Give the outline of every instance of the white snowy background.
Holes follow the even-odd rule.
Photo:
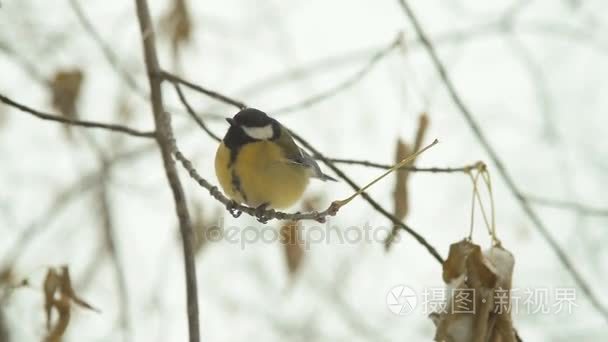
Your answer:
[[[363,68],[374,54],[387,47],[401,31],[408,43],[381,60],[357,84],[313,106],[275,116],[328,156],[392,163],[398,136],[412,143],[419,113],[427,110],[430,120],[427,142],[437,137],[441,143],[418,159],[417,166],[460,166],[480,160],[487,162],[494,181],[498,235],[516,259],[513,287],[523,289],[575,288],[576,304],[571,313],[532,313],[520,308],[513,320],[523,341],[603,341],[608,335],[607,322],[593,307],[513,197],[446,92],[398,1],[326,0],[209,0],[188,2],[193,21],[192,41],[182,49],[179,63],[174,62],[167,36],[157,36],[161,65],[188,79],[232,96],[269,113],[336,86]],[[72,130],[73,140],[66,139],[62,126],[0,105],[0,267],[32,223],[37,229],[20,247],[12,270],[16,279],[32,279],[31,287],[15,290],[1,308],[13,341],[37,341],[46,333],[40,280],[47,266],[69,264],[76,290],[102,313],[75,309],[64,341],[185,341],[187,333],[183,263],[174,207],[159,155],[151,141],[127,136],[113,153],[118,134],[95,130],[85,131],[108,155],[152,146],[135,157],[112,166],[109,192],[118,256],[125,269],[128,298],[128,328],[121,327],[116,274],[103,242],[96,182],[86,184],[59,208],[51,208],[57,196],[100,168],[100,161],[79,127]],[[571,201],[595,207],[608,207],[608,150],[604,139],[608,132],[608,4],[602,0],[538,0],[534,1],[412,0],[411,4],[434,43],[457,88],[519,187],[527,194]],[[435,329],[421,306],[423,289],[442,288],[441,267],[423,247],[402,230],[400,242],[387,254],[381,241],[312,243],[296,276],[290,279],[280,243],[259,241],[244,246],[224,241],[208,244],[196,257],[202,340],[207,341],[431,341]],[[84,119],[118,123],[117,106],[126,99],[132,111],[128,126],[146,130],[153,126],[150,104],[128,87],[81,24],[68,1],[3,0],[0,9],[0,93],[38,109],[53,113],[48,88],[35,73],[49,79],[58,68],[82,68],[85,77],[77,112]],[[449,245],[468,233],[471,183],[465,174],[415,174],[409,180],[411,208],[406,222],[446,256]],[[534,205],[547,227],[606,308],[608,220],[571,211]],[[148,87],[142,59],[140,37],[133,1],[81,1],[81,7],[119,62],[146,92]],[[163,88],[167,104],[172,109],[178,144],[203,176],[217,184],[212,163],[217,145],[188,118],[170,85]],[[367,224],[378,230],[390,224],[362,199],[357,199],[330,221],[340,229]],[[235,109],[188,90],[188,98],[217,134],[223,135],[227,123],[217,118],[233,116]],[[417,308],[405,316],[394,315],[386,306],[386,294],[398,284],[407,285],[420,295]],[[306,194],[322,196],[319,209],[352,193],[347,184],[313,182]],[[210,218],[220,206],[178,167],[189,201],[197,201]],[[386,208],[392,208],[393,177],[388,177],[368,192]],[[340,166],[361,185],[378,174],[379,170],[356,166]],[[234,218],[224,212],[224,226],[263,227],[248,215]],[[170,1],[149,0],[155,20],[168,10]],[[479,215],[474,240],[486,247],[490,242]],[[281,224],[273,220],[267,225],[278,230]]]

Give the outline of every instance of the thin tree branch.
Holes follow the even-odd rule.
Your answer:
[[[608,208],[594,207],[572,201],[548,198],[530,194],[525,194],[524,197],[530,202],[537,205],[574,211],[583,215],[603,217],[608,216]],[[477,163],[459,167],[425,167],[405,166],[397,170],[406,170],[410,172],[446,173],[466,173],[477,167]],[[352,159],[328,158],[328,160],[335,164],[357,165],[374,168],[383,169],[390,169],[392,165],[360,160]]]
[[[114,124],[107,124],[91,121],[71,119],[57,115],[45,113],[14,101],[0,93],[0,101],[7,105],[15,108],[41,119],[58,122],[70,125],[91,128],[96,128],[108,130],[115,132],[121,132],[133,136],[151,138],[155,137],[155,133],[152,131],[140,131],[122,125]]]
[[[608,208],[593,207],[571,201],[555,199],[547,198],[534,195],[527,194],[523,196],[530,202],[534,204],[549,207],[561,209],[571,210],[583,215],[589,216],[593,216],[604,217],[608,216]]]
[[[144,98],[148,98],[146,91],[141,88],[130,74],[122,67],[118,57],[113,51],[113,49],[104,41],[99,33],[95,28],[84,12],[77,0],[68,0],[74,12],[85,30],[93,40],[99,47],[102,53],[107,61],[121,78],[127,83],[129,87]]]
[[[95,203],[100,214],[101,228],[103,235],[104,246],[108,250],[115,275],[115,279],[118,296],[118,305],[120,308],[119,319],[123,341],[130,341],[132,336],[131,323],[130,317],[128,288],[127,284],[126,275],[116,244],[116,237],[117,232],[114,228],[114,221],[108,192],[111,179],[111,172],[113,160],[108,159],[102,148],[89,133],[88,131],[84,131],[82,135],[97,155],[100,162],[99,185],[95,198]],[[105,259],[99,256],[105,251],[102,247],[101,252],[95,251],[94,258],[100,261]],[[85,276],[92,280],[94,270],[85,270]]]
[[[293,104],[285,106],[281,108],[269,111],[275,115],[283,114],[308,108],[329,98],[351,87],[356,84],[376,66],[381,60],[398,47],[402,46],[403,42],[403,36],[400,32],[396,39],[387,47],[377,52],[363,68],[349,78],[329,89],[325,91]]]
[[[523,210],[534,224],[534,226],[555,253],[562,264],[585,294],[597,311],[608,321],[608,310],[604,308],[600,301],[592,291],[591,287],[578,271],[573,263],[566,254],[555,239],[519,189],[507,170],[494,148],[484,134],[468,108],[462,100],[430,40],[422,28],[416,16],[406,0],[398,0],[406,15],[412,23],[417,33],[425,47],[452,100],[472,130],[477,139],[491,158],[502,178],[513,195],[518,201]]]
[[[436,249],[423,237],[413,229],[393,215],[372,198],[365,191],[361,195],[375,210],[390,220],[394,224],[405,231],[426,248],[429,253],[440,263],[443,263],[443,259]],[[298,141],[312,153],[314,157],[320,159],[342,179],[346,182],[357,192],[360,188],[357,184],[340,169],[336,166],[309,143],[301,137],[292,131],[290,131],[293,137]]]
[[[98,30],[96,30],[77,0],[69,0],[72,9],[78,18],[82,26],[95,43],[101,52],[108,64],[120,79],[124,80],[128,87],[137,95],[142,99],[146,101],[150,101],[150,95],[138,83],[125,66],[121,64],[120,60],[114,52],[112,48],[102,37]],[[173,112],[173,108],[166,107]]]
[[[131,329],[130,312],[129,307],[130,299],[129,299],[126,273],[120,258],[116,243],[114,224],[108,193],[109,170],[106,166],[107,164],[104,159],[102,167],[104,171],[101,181],[101,185],[99,189],[98,195],[101,212],[102,224],[104,234],[107,247],[115,270],[116,284],[119,293],[120,319],[124,341],[130,341],[132,333]]]
[[[91,254],[90,259],[86,263],[82,271],[75,282],[78,288],[80,288],[84,291],[90,287],[93,282],[100,271],[106,256],[106,247],[104,243],[98,243],[95,250]]]
[[[3,256],[0,266],[0,269],[5,269],[12,266],[27,250],[28,243],[40,235],[39,233],[44,229],[50,227],[54,219],[56,219],[69,204],[92,187],[97,185],[99,177],[97,173],[92,173],[83,177],[79,180],[56,194],[48,207],[44,212],[22,229],[17,240]]]
[[[193,232],[185,196],[172,156],[171,142],[173,138],[170,117],[164,109],[161,86],[161,70],[156,52],[155,37],[151,18],[146,0],[135,0],[143,47],[143,53],[149,80],[153,113],[155,126],[157,132],[156,139],[162,156],[165,172],[173,195],[181,233],[183,249],[186,281],[187,309],[190,342],[200,342],[199,314],[196,271],[193,247]]]
[[[0,272],[8,267],[16,264],[22,255],[26,254],[36,240],[42,235],[43,229],[48,228],[55,219],[67,208],[69,204],[77,199],[88,191],[93,190],[99,185],[104,169],[98,169],[83,176],[77,181],[66,187],[55,195],[46,210],[22,229],[17,239],[2,257],[0,260]],[[157,149],[157,144],[146,144],[111,157],[106,164],[108,171],[120,163],[131,161],[135,158],[139,158]],[[86,287],[88,283],[92,278],[93,272],[101,263],[100,261],[104,258],[94,257],[95,262],[91,262],[89,266],[85,267],[87,274],[81,277],[80,282]],[[99,251],[93,255],[100,255]]]
[[[479,162],[471,164],[460,167],[427,167],[405,166],[398,169],[399,170],[406,170],[410,172],[418,172],[441,173],[465,173],[471,170],[476,168]],[[331,158],[327,158],[327,160],[335,164],[357,165],[374,168],[383,169],[390,169],[393,165],[372,162],[368,161],[352,159]]]
[[[175,75],[165,71],[159,71],[157,74],[163,79],[175,84],[181,84],[191,89],[201,93],[225,103],[232,105],[240,109],[244,109],[248,107],[243,103],[216,92],[200,86],[183,79]]]
[[[56,193],[49,206],[44,212],[22,229],[16,241],[0,260],[0,267],[5,268],[16,263],[22,255],[26,253],[31,243],[35,238],[40,236],[42,229],[47,228],[52,222],[69,204],[87,191],[94,188],[99,184],[104,170],[100,169],[91,172],[83,176],[77,181],[60,191]],[[148,152],[152,151],[155,145],[149,144],[150,145],[141,146],[114,156],[107,162],[105,166],[108,170],[119,163],[128,161],[141,156]]]
[[[218,142],[222,140],[209,129],[204,122],[196,113],[187,100],[182,91],[178,83],[173,83],[180,100],[183,104],[192,118],[199,126],[202,129],[213,139]]]
[[[11,57],[13,61],[17,64],[34,80],[41,84],[47,86],[49,85],[49,81],[42,73],[35,64],[31,62],[23,56],[18,53],[14,48],[10,46],[5,41],[0,41],[0,52],[4,52],[7,56]]]

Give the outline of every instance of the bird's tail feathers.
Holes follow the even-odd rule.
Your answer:
[[[338,182],[338,180],[324,173],[322,173],[316,178],[318,178],[324,181],[329,181]]]

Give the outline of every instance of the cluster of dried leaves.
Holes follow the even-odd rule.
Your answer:
[[[513,270],[515,261],[513,255],[499,244],[482,253],[480,246],[466,239],[451,245],[448,257],[443,266],[443,279],[448,288],[447,300],[441,311],[430,315],[436,326],[435,341],[458,342],[517,342],[511,318],[511,299],[510,294]]]
[[[44,298],[45,298],[44,305],[46,315],[47,327],[48,332],[44,339],[45,342],[60,342],[67,328],[70,321],[72,304],[75,304],[84,308],[98,312],[98,310],[77,296],[72,285],[67,265],[60,268],[49,268],[46,275],[43,286]],[[57,312],[58,318],[53,325],[52,314],[53,310]]]
[[[46,324],[47,332],[43,339],[43,342],[60,342],[66,331],[70,321],[71,315],[71,309],[74,304],[87,309],[99,312],[99,310],[95,308],[77,295],[73,288],[68,267],[64,266],[57,268],[51,267],[47,269],[47,272],[43,282],[42,289],[44,297],[44,308],[46,319]],[[15,278],[10,268],[6,268],[0,275],[0,286],[6,290],[0,297],[0,303],[9,297],[13,290],[26,287],[31,287],[30,280],[26,278],[16,283]],[[6,328],[2,311],[0,309],[0,342],[8,341],[8,331]],[[53,311],[57,312],[58,318],[54,320],[52,316]]]

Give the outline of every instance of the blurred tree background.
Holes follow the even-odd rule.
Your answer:
[[[472,183],[463,168],[484,160],[492,177],[498,236],[515,258],[512,288],[520,290],[520,307],[511,314],[520,337],[528,341],[605,340],[608,302],[601,291],[607,286],[608,242],[608,150],[603,140],[608,132],[608,63],[608,4],[603,0],[408,1],[460,97],[501,162],[497,164],[463,115],[400,1],[150,0],[161,67],[168,72],[264,110],[298,133],[362,186],[382,170],[438,137],[441,143],[415,160],[416,167],[448,170],[399,171],[367,191],[377,203],[424,238],[445,259],[450,245],[469,235]],[[62,341],[184,341],[188,335],[182,247],[174,205],[157,146],[152,139],[40,120],[2,101],[0,110],[0,341],[47,341],[63,319]],[[359,197],[326,222],[273,220],[264,225],[248,214],[234,218],[177,164],[192,220],[202,340],[388,341],[433,339],[435,328],[423,307],[426,290],[444,288],[441,264],[403,228],[395,230],[393,247],[384,249],[394,223]],[[68,121],[93,121],[130,127],[145,135],[154,127],[147,75],[135,6],[131,1],[35,0],[0,0],[0,96]],[[217,142],[194,122],[169,81],[164,83],[163,94],[179,147],[205,179],[217,185],[213,165]],[[182,85],[189,104],[213,134],[222,137],[227,127],[223,119],[237,113],[235,107]],[[292,211],[320,211],[353,191],[345,180],[334,184],[312,182],[303,200]],[[387,306],[387,293],[402,284],[418,293],[418,307],[406,315],[395,315]],[[559,289],[573,289],[575,304],[571,312],[557,311]],[[478,211],[474,240],[484,248],[491,244]],[[522,302],[530,292],[546,294],[529,309]],[[53,303],[52,329],[47,329],[47,304]],[[501,171],[506,171],[517,187],[517,193]],[[233,239],[222,235],[232,228],[237,232]],[[377,234],[364,238],[365,229]],[[347,161],[367,161],[367,166]]]

